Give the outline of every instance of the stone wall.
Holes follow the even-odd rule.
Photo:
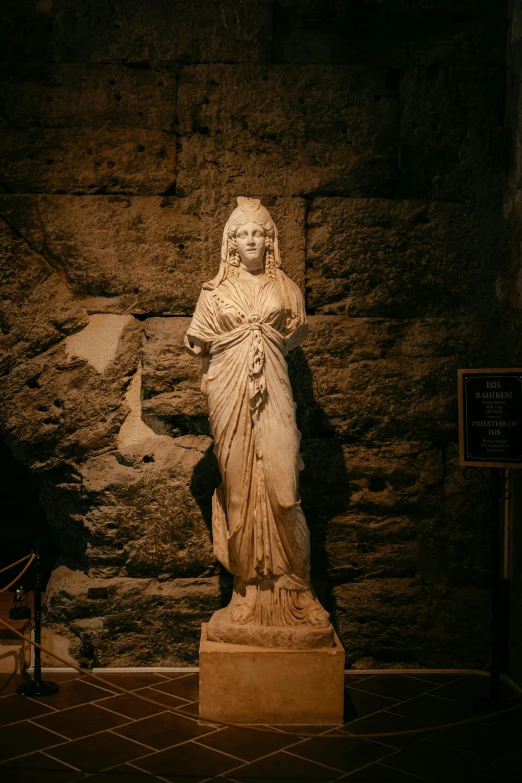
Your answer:
[[[464,481],[457,460],[456,370],[460,367],[501,366],[509,357],[507,244],[502,206],[508,165],[504,120],[506,11],[500,0],[305,0],[160,0],[154,1],[8,0],[3,11],[0,216],[3,239],[0,357],[2,430],[13,455],[40,476],[44,506],[61,554],[46,596],[47,639],[76,656],[83,634],[92,636],[102,665],[195,664],[201,623],[224,601],[231,584],[212,558],[209,499],[219,480],[196,363],[181,351],[181,341],[201,286],[217,270],[222,227],[239,194],[262,198],[279,225],[284,269],[304,289],[311,325],[310,339],[289,357],[305,464],[300,489],[311,532],[314,578],[346,647],[348,666],[424,665],[485,667],[488,657],[489,612],[487,507],[481,485]]]

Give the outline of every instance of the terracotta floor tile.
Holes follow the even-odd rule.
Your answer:
[[[499,728],[507,729],[509,731],[516,730],[522,733],[522,701],[509,701],[510,710],[506,712],[498,711],[500,712],[493,711],[487,712],[480,717],[480,722],[484,724]]]
[[[226,728],[198,739],[198,743],[229,754],[245,761],[252,761],[299,742],[299,737],[286,737],[282,734],[260,732],[234,728]]]
[[[135,693],[144,696],[162,705],[160,709],[165,709],[172,708],[170,709],[186,708],[189,706],[190,702],[180,697],[167,693],[163,691],[159,691],[154,688],[147,688],[134,692]]]
[[[93,704],[89,703],[38,718],[34,722],[43,727],[57,732],[71,739],[76,739],[97,732],[112,728],[128,722],[128,718],[103,709]]]
[[[467,675],[464,675],[460,672],[432,673],[427,672],[425,673],[418,673],[408,675],[418,679],[420,679],[440,685],[459,679]]]
[[[328,725],[311,725],[281,724],[275,725],[275,724],[271,727],[278,729],[287,736],[289,740],[298,741],[303,735],[317,734],[321,734],[330,730],[334,730],[332,726]]]
[[[119,766],[96,774],[87,778],[89,783],[152,783],[159,780],[156,776],[138,769],[128,764],[124,764]]]
[[[439,698],[426,694],[403,703],[395,705],[389,709],[389,712],[402,715],[432,725],[444,724],[458,721],[470,717],[478,717],[476,713],[468,706],[460,703]]]
[[[185,703],[179,707],[180,714],[187,713],[198,716],[199,714],[199,701],[189,703]]]
[[[412,719],[385,711],[373,714],[349,723],[344,726],[342,730],[349,734],[370,734],[382,732],[398,732],[418,729],[428,725]],[[388,737],[374,737],[375,741],[394,748],[402,748],[420,740],[426,738],[427,734],[414,734],[410,735],[400,735]]]
[[[131,694],[125,694],[101,699],[94,702],[97,705],[113,711],[129,718],[138,719],[164,711],[164,707],[155,706],[149,703],[137,699]],[[156,692],[153,692],[152,698],[155,698]],[[179,700],[180,705],[186,703]]]
[[[193,674],[183,677],[174,679],[154,686],[154,690],[157,690],[177,696],[181,697],[189,701],[196,701],[199,697],[199,678],[198,674]]]
[[[143,672],[130,673],[120,672],[105,672],[101,670],[96,672],[97,675],[113,684],[124,688],[128,690],[133,690],[168,682],[169,680],[162,676],[155,673]]]
[[[17,719],[18,723],[0,728],[0,758],[22,757],[0,765],[0,778],[8,783],[62,783],[78,779],[79,774],[60,762],[89,770],[93,783],[152,783],[158,774],[177,783],[196,783],[214,776],[216,783],[298,781],[360,780],[410,783],[415,780],[487,782],[518,780],[522,761],[517,753],[506,759],[505,754],[517,747],[522,725],[522,711],[501,715],[477,713],[468,706],[488,693],[489,679],[476,675],[384,675],[346,675],[348,716],[356,718],[345,726],[346,738],[318,737],[299,742],[299,731],[309,734],[325,732],[330,726],[281,726],[291,734],[266,734],[239,729],[204,726],[129,695],[116,695],[115,682],[166,705],[198,714],[197,673],[106,673],[112,684],[103,690],[71,672],[46,673],[45,678],[60,683],[60,693],[42,700],[9,695],[24,678],[0,675],[0,722]],[[399,730],[454,721],[476,715],[478,722],[432,734],[366,740],[357,734]],[[517,763],[516,777],[510,777],[513,764]]]
[[[108,691],[94,686],[87,682],[82,678],[74,678],[59,684],[60,690],[56,693],[45,697],[45,704],[56,709],[63,709],[103,698],[104,695],[109,695]]]
[[[0,760],[6,760],[24,754],[28,754],[66,741],[64,738],[51,731],[45,729],[29,722],[25,721],[0,728]]]
[[[136,761],[135,765],[177,783],[198,783],[228,770],[238,765],[239,761],[193,742],[189,742]]]
[[[429,738],[433,742],[443,745],[474,753],[492,759],[498,759],[516,752],[520,744],[520,731],[488,726],[477,722],[460,726],[433,734]]]
[[[253,762],[238,769],[231,771],[230,775],[241,783],[287,783],[291,781],[302,783],[309,781],[316,783],[329,783],[339,778],[342,773],[338,771],[329,769],[306,759],[281,751],[270,756]]]
[[[434,687],[433,683],[428,682],[401,675],[375,675],[360,681],[353,684],[353,688],[382,696],[396,700],[403,701],[425,693]]]
[[[29,677],[22,676],[18,674],[0,673],[0,698],[6,696],[16,693],[16,687],[28,681]]]
[[[0,764],[0,779],[6,783],[68,783],[78,780],[83,777],[83,773],[75,771],[55,760],[41,753],[33,753],[17,759]]]
[[[432,694],[441,698],[445,698],[471,705],[474,705],[482,700],[486,700],[490,695],[490,681],[488,677],[477,675],[470,675],[443,685],[432,692]],[[500,688],[500,695],[506,699],[514,695],[514,691],[505,683],[501,681]]]
[[[487,766],[480,770],[480,774],[496,783],[520,783],[522,764],[522,753],[519,752],[509,755],[491,765]]]
[[[364,692],[356,688],[349,687],[345,689],[344,718],[345,722],[366,716],[378,711],[392,706],[397,703],[397,699],[392,699],[379,695]]]
[[[215,731],[212,726],[199,726],[198,722],[170,712],[164,712],[118,728],[113,731],[120,735],[137,741],[158,749],[162,749]]]
[[[170,672],[162,671],[161,674],[164,677],[171,680],[178,679],[182,677],[186,677],[188,675],[196,675],[199,679],[199,673],[197,672],[189,671],[185,670],[180,672]]]
[[[342,778],[342,783],[355,783],[355,781],[373,781],[373,783],[414,783],[423,779],[415,775],[412,775],[403,771],[396,770],[378,762],[353,772]]]
[[[363,679],[367,679],[369,675],[361,675],[345,673],[344,678],[346,687],[352,684],[357,681],[362,681]]]
[[[460,783],[473,773],[482,771],[487,763],[485,759],[454,748],[447,748],[441,753],[441,746],[434,743],[429,740],[423,740],[418,744],[402,750],[386,759],[386,765],[395,769],[417,775],[428,781],[456,781]]]
[[[45,714],[54,713],[53,709],[47,706],[44,698],[38,701],[25,698],[16,694],[13,694],[0,700],[0,726],[6,725],[20,720],[29,719]]]
[[[220,775],[212,778],[212,783],[238,783],[237,779],[235,778],[230,777],[226,775]]]
[[[149,748],[126,739],[111,732],[107,731],[69,742],[64,745],[46,751],[49,755],[86,772],[97,772],[107,767],[132,760],[151,752]]]
[[[346,739],[339,737],[332,738],[328,737],[319,737],[311,739],[293,748],[289,752],[314,761],[348,772],[376,761],[395,752],[396,750],[373,741],[360,738],[347,736]]]
[[[68,671],[66,669],[65,671],[55,672],[48,672],[44,671],[42,674],[42,679],[60,684],[60,683],[68,681],[72,679],[79,678],[85,676],[73,670]]]

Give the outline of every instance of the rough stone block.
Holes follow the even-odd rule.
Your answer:
[[[123,666],[183,666],[197,664],[199,638],[201,625],[220,605],[220,587],[218,578],[157,580],[128,578],[98,579],[60,566],[53,572],[46,591],[44,614],[45,631],[48,638],[54,638],[53,647],[61,654],[65,651],[64,639],[68,644],[68,655],[77,660],[82,639],[86,635],[94,644],[100,665]],[[107,599],[91,599],[89,590],[101,587],[106,591]]]
[[[184,68],[181,73],[178,100],[179,131],[182,136],[179,154],[178,193],[189,194],[211,187],[227,194],[301,195],[324,194],[384,196],[390,194],[394,179],[397,141],[397,101],[395,91],[387,85],[386,70],[363,71],[340,67],[272,66],[264,68],[252,66],[199,65]]]
[[[50,47],[55,59],[61,61],[124,62],[137,66],[200,61],[238,61],[255,62],[269,59],[271,36],[271,1],[259,0],[254,3],[247,0],[194,0],[188,4],[185,0],[155,0],[154,4],[145,0],[128,0],[124,3],[107,4],[104,0],[96,0],[85,6],[81,0],[53,0],[50,14],[53,20],[53,34]]]
[[[210,434],[207,401],[200,389],[201,381],[201,369],[200,362],[189,356],[183,348],[183,339],[190,322],[190,318],[151,318],[146,320],[144,328],[145,339],[143,347],[142,404],[143,417],[147,424],[158,434],[169,434],[173,436],[192,434]]]
[[[75,568],[81,567],[95,577],[159,577],[168,578],[207,576],[218,572],[219,568],[212,553],[210,530],[211,495],[220,478],[212,455],[206,454],[211,444],[208,437],[174,439],[151,434],[151,438],[133,444],[132,455],[127,448],[93,458],[78,466],[75,475],[65,474],[58,483],[53,475],[46,481],[42,501],[60,546],[63,561]]]
[[[507,138],[503,126],[505,70],[499,57],[497,67],[477,68],[476,63],[465,68],[433,66],[410,69],[404,73],[400,80],[399,95],[401,108],[400,117],[400,138],[398,154],[398,181],[396,198],[427,198],[445,201],[487,200],[501,203],[504,188],[507,159]]]
[[[3,211],[0,202],[0,280],[1,284],[0,313],[0,375],[6,374],[19,362],[44,352],[70,334],[86,325],[88,318],[82,307],[74,300],[59,271],[53,268],[46,258],[41,255],[41,248],[33,245],[31,233],[22,237]]]
[[[151,197],[99,196],[87,197],[39,196],[0,196],[0,209],[8,218],[17,232],[30,241],[44,243],[49,252],[63,270],[70,288],[77,295],[96,300],[84,303],[90,312],[183,315],[192,314],[203,282],[215,276],[219,267],[223,226],[235,204],[235,200],[221,201],[211,214],[199,212],[195,203],[191,199]],[[301,199],[282,199],[268,206],[279,226],[284,268],[299,285],[304,278],[304,231],[305,205]],[[98,302],[99,297],[113,301]]]
[[[38,13],[37,7],[43,5],[32,0],[5,0],[0,9],[0,47],[3,61],[36,61],[45,59],[47,55],[49,42],[52,34],[52,23],[47,13]]]
[[[116,437],[128,411],[124,404],[125,392],[138,360],[141,344],[140,324],[131,318],[124,319],[125,324],[106,323],[102,328],[104,343],[110,342],[114,331],[114,353],[101,371],[96,366],[96,349],[93,356],[67,352],[66,340],[33,358],[28,358],[11,372],[2,385],[0,394],[3,422],[8,442],[16,457],[33,470],[50,470],[68,463],[72,474],[76,473],[74,466],[89,456],[116,446]],[[109,320],[115,316],[101,316]]]
[[[482,205],[374,199],[320,199],[313,200],[308,216],[307,247],[307,303],[316,313],[398,317],[424,317],[428,315],[453,315],[457,312],[475,310],[478,299],[493,312],[496,276],[501,276],[505,263],[502,214]]]
[[[417,16],[408,27],[408,55],[407,64],[415,66],[471,66],[476,69],[478,64],[482,65],[495,63],[500,66],[504,62],[505,50],[505,9],[495,0],[485,0],[481,3],[470,0],[467,9],[454,6],[450,13],[439,13],[435,10],[424,18]]]
[[[407,443],[396,441],[375,446],[353,447],[341,444],[336,438],[303,439],[302,450],[305,467],[300,479],[300,492],[311,533],[313,571],[317,575],[324,575],[336,581],[358,578],[407,577],[416,575],[418,564],[419,536],[426,518],[430,519],[442,512],[444,463],[442,450],[424,442]]]
[[[335,587],[333,591],[336,609],[336,623],[341,640],[346,649],[347,667],[370,667],[385,668],[395,663],[442,668],[451,667],[474,667],[483,669],[487,663],[490,649],[489,628],[490,595],[488,590],[477,586],[453,587],[443,584],[437,587],[411,579],[386,578],[382,579],[367,579]]]
[[[444,578],[459,584],[468,583],[488,587],[490,580],[490,539],[491,523],[489,499],[489,490],[479,475],[464,478],[463,469],[459,464],[457,443],[449,443],[445,450],[444,501],[444,514],[431,524],[425,523],[422,527],[419,542],[419,568],[424,578],[431,580],[436,573],[438,579]]]
[[[263,61],[270,58],[271,28],[271,0],[259,0],[255,3],[244,0],[197,0],[188,3],[183,0],[129,0],[107,4],[101,0],[56,0],[35,3],[31,0],[6,0],[2,7],[0,38],[4,61],[23,61],[51,60],[59,62],[124,62],[136,68],[159,64],[200,61]]]
[[[424,439],[456,440],[457,411],[456,386],[457,368],[483,362],[486,349],[483,334],[488,325],[468,318],[397,320],[311,316],[309,336],[303,346],[289,355],[294,393],[298,408],[298,425],[305,437],[336,437],[342,442],[353,444],[362,443],[373,445],[381,441],[402,439],[416,441]]]
[[[414,515],[405,516],[391,515],[377,516],[352,512],[347,514],[345,518],[335,518],[329,521],[324,540],[324,554],[326,562],[319,572],[335,582],[351,581],[355,579],[398,578],[413,578],[417,572],[418,545],[417,540],[419,522]]]
[[[3,172],[2,187],[11,193],[70,193],[79,194],[116,193],[144,195],[163,193],[173,187],[175,181],[176,137],[162,132],[139,129],[100,130],[96,128],[40,129],[24,132],[10,130],[0,135],[0,166]]]
[[[4,64],[0,68],[0,103],[3,115],[2,129],[8,131],[12,128],[22,130],[49,128],[61,129],[74,128],[98,128],[108,131],[117,129],[172,132],[175,123],[177,84],[176,73],[171,70],[136,69],[115,65],[89,65],[48,63],[9,65]]]
[[[492,58],[502,61],[505,19],[503,5],[492,0],[461,2],[434,2],[369,0],[355,3],[351,0],[333,0],[327,4],[319,0],[277,0],[274,9],[274,57],[277,62],[294,63],[342,63],[364,65],[384,64],[394,68],[403,68],[416,63],[462,63],[491,62]]]

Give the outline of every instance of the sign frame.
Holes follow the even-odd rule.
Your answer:
[[[498,460],[491,458],[491,461],[476,458],[466,459],[464,449],[466,433],[466,426],[464,406],[464,376],[476,374],[480,374],[486,376],[490,375],[493,380],[499,376],[514,375],[518,375],[522,376],[522,368],[475,368],[471,369],[458,369],[458,413],[459,435],[459,465],[465,467],[516,468],[522,468],[522,457],[519,461],[511,460],[507,461],[500,456]],[[521,410],[520,421],[520,427],[522,432],[522,412]]]

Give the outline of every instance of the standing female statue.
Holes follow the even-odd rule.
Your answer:
[[[259,200],[240,198],[224,229],[220,268],[216,278],[204,284],[184,344],[189,353],[202,359],[202,390],[207,393],[211,428],[222,481],[213,498],[212,519],[214,554],[235,577],[233,596],[229,606],[215,613],[206,629],[210,640],[265,646],[314,647],[333,645],[333,632],[329,617],[316,598],[310,584],[310,553],[309,534],[298,494],[298,473],[302,465],[299,452],[300,435],[295,423],[295,408],[284,355],[305,340],[308,330],[302,293],[280,268],[277,228]]]

